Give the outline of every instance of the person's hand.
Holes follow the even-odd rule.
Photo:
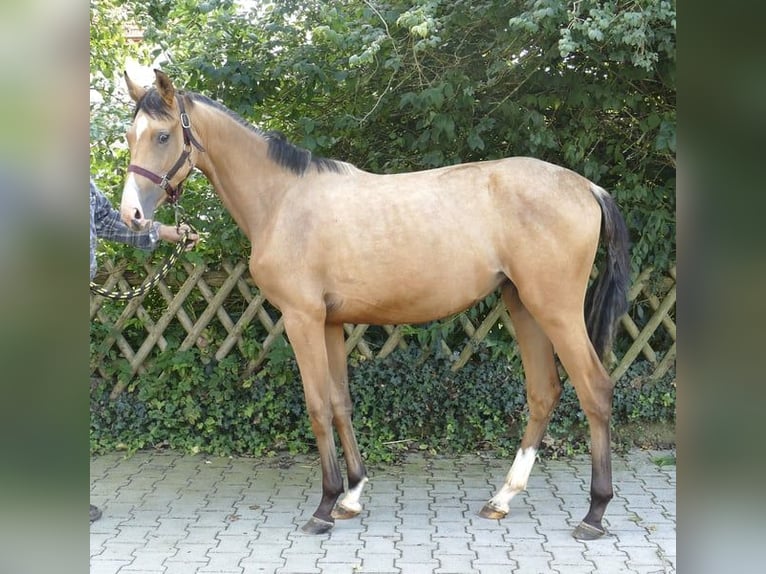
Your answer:
[[[189,233],[186,240],[186,252],[194,248],[199,240],[199,235],[195,232],[186,224],[181,224],[180,229],[175,226],[167,225],[162,224],[159,229],[159,238],[169,242],[176,243],[184,237],[184,232],[188,231]]]

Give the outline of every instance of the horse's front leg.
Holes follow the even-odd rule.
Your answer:
[[[325,343],[324,316],[320,311],[315,314],[292,310],[284,310],[283,314],[286,331],[294,351],[301,375],[308,414],[319,452],[322,472],[322,497],[319,505],[312,517],[301,529],[308,534],[321,534],[327,532],[334,526],[333,509],[339,496],[343,491],[343,482],[337,458],[332,427],[333,416],[332,407],[332,385]]]
[[[333,517],[339,519],[350,519],[360,514],[362,507],[360,501],[361,493],[367,481],[367,474],[361,457],[352,424],[352,415],[353,407],[348,386],[348,374],[344,335],[342,324],[328,324],[325,328],[325,339],[332,383],[331,399],[334,425],[342,445],[346,463],[348,479],[348,492],[333,510]]]

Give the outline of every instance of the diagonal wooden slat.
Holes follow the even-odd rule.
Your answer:
[[[109,273],[108,278],[104,284],[104,288],[108,290],[113,290],[121,278],[125,268],[124,264],[120,270],[112,266],[111,262],[107,261],[105,265]],[[91,320],[95,317],[96,313],[108,299],[91,293],[90,298],[90,311],[89,315]]]
[[[655,314],[649,320],[641,331],[639,335],[624,356],[616,368],[612,371],[611,376],[614,381],[618,380],[627,370],[636,358],[647,340],[650,338],[658,327],[663,317],[675,303],[676,297],[676,286],[674,285],[668,293]]]
[[[631,317],[626,313],[620,318],[620,322],[626,331],[634,341],[639,337],[640,331],[638,327]],[[646,358],[652,363],[656,363],[657,360],[655,351],[652,348],[648,342],[641,348],[641,351]]]
[[[394,326],[390,325],[382,326],[389,335],[389,337],[381,348],[377,357],[381,359],[386,357],[398,347],[399,348],[406,349],[406,343],[404,343],[401,325]]]
[[[675,362],[676,354],[676,344],[675,341],[655,369],[650,378],[651,381],[656,381],[663,377],[665,374]]]
[[[140,356],[142,361],[147,356],[156,342],[160,335],[167,327],[176,314],[176,313],[196,285],[196,283],[205,271],[205,266],[202,265],[192,270],[184,284],[166,310],[157,322],[154,329],[145,340],[141,347],[137,353],[136,360]]]
[[[187,297],[194,287],[199,277],[201,277],[205,270],[205,266],[201,265],[191,273],[175,297],[155,325],[153,330],[144,341],[131,362],[132,377],[137,372],[142,363],[149,354],[155,343],[167,327]],[[113,399],[121,393],[127,385],[129,381],[119,381],[112,390],[111,397]]]
[[[114,323],[109,335],[103,340],[96,354],[96,362],[102,361],[104,357],[111,347],[118,339],[123,337],[122,332],[127,322],[135,315],[136,311],[146,297],[145,293],[127,302],[122,312]],[[121,280],[117,283],[121,288],[125,289],[127,285],[127,281]]]
[[[197,280],[197,286],[207,301],[208,305],[199,318],[180,346],[179,350],[184,351],[189,349],[196,344],[201,333],[207,326],[214,315],[218,316],[224,326],[233,329],[234,323],[221,307],[223,302],[234,287],[239,277],[236,273],[228,277],[215,296],[204,281],[201,275]],[[189,273],[194,269],[190,264],[186,263],[183,265]]]
[[[363,337],[369,326],[365,324],[353,325],[345,324],[344,329],[348,336],[345,343],[346,354],[349,355],[357,347],[363,356],[368,359],[373,359],[374,355],[364,340]]]
[[[478,328],[474,330],[458,358],[456,362],[452,365],[451,370],[456,371],[463,367],[473,353],[477,350],[480,343],[486,336],[494,325],[496,324],[505,308],[504,304],[502,300],[498,300],[496,304],[484,319]]]
[[[675,342],[676,339],[676,326],[669,314],[666,314],[662,319],[662,323],[668,333]],[[655,313],[659,308],[661,303],[657,296],[645,290],[644,293],[651,308]]]
[[[194,323],[182,306],[178,306],[175,316],[187,333],[193,329]],[[172,304],[176,298],[164,281],[159,281],[158,288],[160,293],[168,305]],[[196,280],[191,286],[192,290],[196,282]],[[185,280],[184,285],[187,284]]]
[[[219,347],[215,355],[216,360],[221,360],[228,354],[237,343],[241,343],[242,334],[255,316],[262,308],[265,298],[259,294],[257,297],[252,298],[246,309]]]
[[[129,343],[121,333],[117,333],[114,338],[114,342],[125,359],[131,364],[135,358],[135,353]],[[101,356],[97,364],[100,372],[104,373],[102,366],[103,356]],[[97,314],[100,320],[104,321],[105,319],[104,315],[100,310]],[[141,365],[139,373],[145,370]]]
[[[264,302],[266,301],[256,289],[252,290],[247,281],[243,277],[238,280],[237,284],[238,292],[242,295],[246,302],[250,303],[254,297],[261,297]],[[271,331],[275,326],[275,322],[263,305],[257,310],[257,316],[261,324],[267,331]],[[228,262],[223,262],[223,268],[229,273],[231,273],[233,269],[232,265]],[[255,296],[253,293],[255,290]]]
[[[112,345],[116,344],[123,357],[130,362],[134,358],[135,354],[132,348],[121,332],[114,326],[110,333],[110,337],[114,337],[109,344],[109,337],[102,342],[100,349],[96,356],[91,358],[91,362],[96,364],[96,368],[103,378],[109,378],[103,366],[103,360]],[[101,307],[108,300],[100,296],[91,294],[90,311],[90,317],[92,321],[95,318],[104,325],[109,325],[109,320]],[[125,266],[116,267],[112,266],[111,262],[107,261],[105,266],[109,273],[108,278],[104,284],[105,288],[109,290],[113,289],[118,286],[123,278],[123,274]],[[126,282],[122,281],[121,285],[123,289]],[[125,321],[130,317],[127,315]]]
[[[262,344],[261,350],[258,356],[253,360],[249,362],[244,375],[248,376],[254,372],[266,359],[270,349],[282,335],[284,331],[284,324],[282,315],[274,325],[274,329],[270,330],[269,334]]]

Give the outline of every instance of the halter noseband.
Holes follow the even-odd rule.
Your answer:
[[[184,148],[180,156],[176,162],[164,176],[160,176],[146,169],[134,164],[130,164],[127,169],[128,172],[132,172],[145,177],[163,189],[167,195],[167,200],[170,204],[174,204],[179,198],[182,192],[183,182],[189,174],[176,186],[174,187],[170,182],[184,163],[188,161],[191,167],[190,174],[194,166],[189,160],[192,144],[199,150],[205,152],[204,148],[197,140],[191,132],[191,126],[189,117],[185,110],[183,99],[180,95],[176,94],[176,98],[180,111],[180,115],[184,144]]]

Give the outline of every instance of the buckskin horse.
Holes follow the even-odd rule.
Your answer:
[[[125,74],[128,90],[137,107],[127,134],[131,157],[120,206],[122,220],[136,229],[146,228],[159,204],[178,201],[183,182],[195,167],[204,174],[252,245],[248,269],[261,292],[283,314],[284,326],[298,364],[312,429],[316,437],[322,472],[322,500],[302,531],[317,534],[329,531],[337,519],[353,518],[361,512],[360,494],[368,478],[354,435],[343,330],[343,323],[386,324],[424,323],[463,311],[498,288],[513,320],[525,374],[529,421],[504,484],[479,512],[483,518],[505,518],[512,498],[525,488],[545,429],[563,390],[554,352],[568,374],[590,426],[592,464],[590,509],[572,534],[578,539],[593,539],[605,534],[601,519],[613,495],[609,425],[614,384],[600,361],[610,346],[616,321],[626,310],[629,279],[629,242],[627,228],[612,197],[604,189],[570,170],[537,159],[516,157],[399,174],[373,174],[346,163],[317,157],[274,133],[260,130],[214,100],[197,93],[175,89],[168,75],[156,69],[152,88],[138,86]],[[346,461],[348,489],[345,493],[334,441],[333,427],[337,431]],[[588,288],[601,236],[605,247],[605,266]]]

